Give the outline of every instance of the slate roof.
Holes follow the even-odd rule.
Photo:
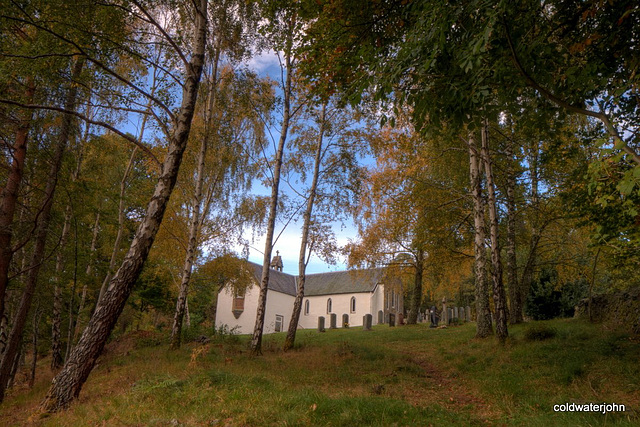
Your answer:
[[[332,294],[355,293],[373,292],[377,284],[382,281],[383,271],[382,267],[373,269],[354,270],[322,273],[310,274],[306,276],[305,287],[305,296],[315,296]],[[296,290],[297,277],[271,269],[268,289],[295,296]],[[262,273],[262,265],[250,262],[247,262],[257,281],[260,281]]]
[[[349,293],[372,292],[380,281],[383,273],[382,269],[379,268],[375,269],[371,269],[355,270],[310,274],[306,276],[305,285],[305,296],[312,296],[334,294]]]
[[[296,281],[294,276],[271,269],[269,275],[269,284],[268,289],[295,296],[296,294]],[[263,266],[252,262],[247,262],[258,283],[260,283],[262,275],[262,270]]]

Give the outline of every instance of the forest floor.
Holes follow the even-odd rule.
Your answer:
[[[433,330],[426,325],[394,327],[376,326],[370,333],[358,328],[330,330],[323,334],[309,330],[298,332],[296,349],[286,353],[281,351],[284,334],[265,335],[262,356],[251,357],[247,348],[248,336],[218,335],[209,344],[187,343],[179,351],[169,351],[165,333],[137,331],[112,340],[77,400],[68,411],[48,416],[38,413],[38,407],[51,381],[48,358],[40,359],[36,383],[32,390],[20,384],[13,388],[0,408],[0,425],[121,426],[267,426],[276,425],[327,426],[393,426],[488,425],[565,426],[640,425],[640,340],[623,333],[572,319],[513,325],[506,346],[500,346],[494,338],[474,339],[475,323]],[[625,405],[625,412],[554,412],[554,405],[567,403],[586,404],[616,403]]]

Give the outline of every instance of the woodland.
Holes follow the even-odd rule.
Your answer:
[[[444,299],[475,308],[475,337],[498,349],[508,341],[510,328],[525,321],[574,316],[575,306],[594,297],[639,287],[640,243],[640,6],[635,0],[551,0],[547,1],[317,0],[191,0],[0,0],[0,355],[0,403],[26,363],[32,385],[38,360],[47,359],[54,377],[39,407],[44,413],[65,410],[77,399],[110,338],[135,330],[156,330],[168,337],[168,352],[177,351],[195,331],[214,334],[215,298],[222,285],[232,282],[239,293],[250,282],[241,265],[256,236],[266,236],[256,327],[247,344],[252,356],[262,355],[264,312],[274,240],[292,222],[300,226],[298,293],[282,351],[293,350],[304,293],[306,268],[312,254],[331,264],[342,256],[350,267],[382,267],[402,278],[408,324],[416,324],[420,313]],[[248,65],[262,54],[277,57],[280,71],[267,76]],[[354,222],[359,236],[339,247],[336,226]]]

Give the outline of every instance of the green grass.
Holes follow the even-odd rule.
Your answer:
[[[474,340],[475,324],[434,330],[422,325],[391,328],[381,325],[369,333],[357,328],[334,330],[321,334],[314,331],[299,331],[296,349],[287,353],[280,351],[284,334],[265,336],[262,357],[251,357],[247,349],[248,337],[215,341],[207,346],[188,344],[178,351],[168,351],[166,342],[158,335],[130,336],[111,344],[85,386],[79,400],[65,413],[42,417],[36,413],[37,405],[44,395],[51,377],[42,374],[33,390],[13,389],[0,410],[0,425],[20,425],[29,421],[37,424],[58,426],[111,425],[222,425],[237,426],[291,425],[309,426],[508,425],[544,426],[563,425],[595,426],[606,425],[639,425],[640,383],[640,344],[626,335],[576,320],[559,320],[512,327],[506,344],[501,348],[494,339]],[[555,413],[552,405],[567,403],[625,403],[626,413]],[[45,359],[40,362],[43,374],[49,361]]]

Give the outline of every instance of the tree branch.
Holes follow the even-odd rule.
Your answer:
[[[557,96],[553,93],[536,82],[527,72],[524,68],[519,59],[516,52],[513,41],[509,32],[507,24],[503,21],[505,31],[511,54],[511,58],[518,71],[525,80],[529,86],[536,90],[542,95],[550,101],[563,108],[571,112],[595,118],[602,122],[610,136],[614,139],[615,145],[622,149],[626,153],[630,155],[636,163],[640,165],[640,157],[621,137],[619,133],[612,123],[608,115],[603,112],[594,112],[580,106],[573,105]]]
[[[139,147],[144,152],[160,167],[161,163],[149,148],[133,137],[124,133],[116,128],[103,121],[93,120],[85,115],[74,111],[68,110],[62,107],[49,106],[33,104],[26,104],[11,100],[0,98],[0,103],[12,105],[28,109],[35,109],[55,111],[75,116],[85,121],[85,122],[103,127],[113,132]]]

